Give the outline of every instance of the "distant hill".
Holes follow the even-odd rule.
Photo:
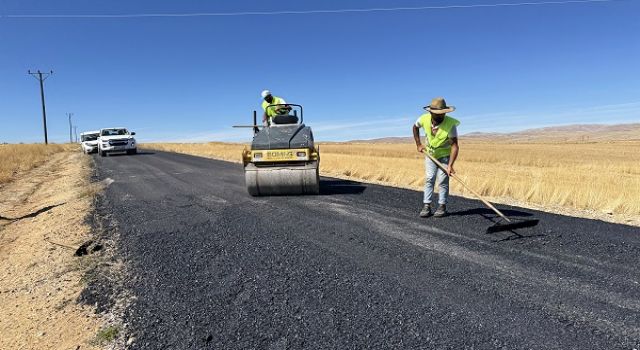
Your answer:
[[[541,142],[595,142],[618,141],[640,141],[640,123],[632,124],[605,125],[597,124],[580,124],[564,126],[559,126],[531,129],[510,133],[471,133],[461,136],[461,138],[480,141],[487,140],[496,140],[518,143]]]
[[[403,143],[412,142],[414,138],[410,137],[387,137],[385,138],[381,138],[365,140],[355,140],[349,141],[347,142],[354,143]]]
[[[568,142],[572,143],[577,142],[635,141],[640,141],[640,123],[635,123],[631,124],[604,125],[600,124],[579,124],[573,125],[538,128],[509,133],[491,133],[477,132],[460,135],[461,140],[468,141],[476,141],[480,142],[493,141],[515,143],[529,143],[542,142],[559,143]],[[363,143],[402,143],[413,142],[413,137],[388,137],[369,140],[355,140],[350,142]]]

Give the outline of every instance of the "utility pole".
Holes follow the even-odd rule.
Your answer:
[[[69,131],[70,143],[74,142],[73,141],[72,134],[72,125],[71,118],[73,115],[73,113],[67,113],[69,124]]]
[[[32,72],[28,69],[28,74],[39,80],[40,86],[41,97],[42,109],[43,118],[44,132],[45,144],[48,144],[47,128],[46,119],[45,97],[44,96],[44,82],[49,76],[53,74],[53,70],[48,73],[43,73],[39,70],[36,72]]]
[[[77,127],[78,126],[74,126],[75,140],[76,144],[78,142]]]

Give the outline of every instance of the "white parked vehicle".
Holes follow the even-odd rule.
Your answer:
[[[133,136],[136,132],[130,132],[125,128],[119,127],[117,128],[104,128],[100,130],[100,135],[98,138],[98,151],[102,157],[107,156],[108,153],[113,153],[120,152],[128,154],[137,154],[137,144],[135,139]]]
[[[84,153],[87,154],[98,152],[98,138],[100,134],[100,131],[87,131],[80,134],[81,140],[81,146]]]

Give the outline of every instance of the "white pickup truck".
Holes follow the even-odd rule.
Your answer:
[[[89,154],[98,151],[98,138],[100,134],[100,131],[87,131],[80,134],[81,140],[81,145],[82,149],[85,154]]]
[[[98,138],[98,152],[102,157],[107,156],[108,153],[113,153],[120,152],[128,154],[137,154],[137,144],[135,138],[134,139],[135,132],[130,132],[125,128],[119,127],[117,128],[104,128],[100,130],[100,135]]]

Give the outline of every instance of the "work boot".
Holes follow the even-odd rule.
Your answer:
[[[419,216],[425,218],[423,217],[428,217],[432,215],[431,208],[430,204],[424,204],[424,206],[421,211],[420,210]]]
[[[446,206],[445,204],[440,204],[437,209],[435,213],[434,212],[434,217],[443,217],[447,215]]]

